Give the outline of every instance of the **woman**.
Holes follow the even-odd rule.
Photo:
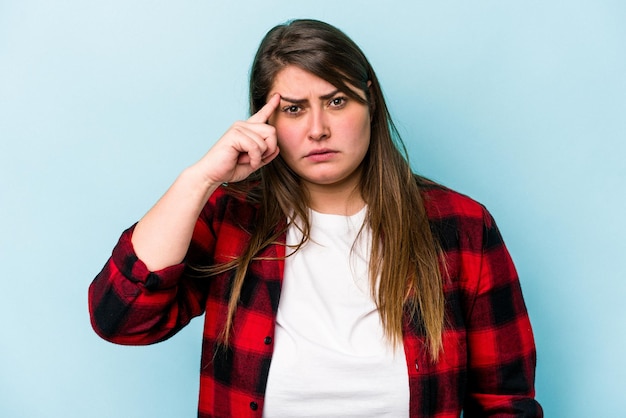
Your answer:
[[[137,224],[123,233],[108,262],[89,288],[92,325],[101,337],[119,344],[149,344],[171,337],[195,316],[205,313],[199,408],[199,416],[342,416],[439,417],[508,416],[539,417],[543,412],[534,398],[535,351],[533,337],[516,273],[493,219],[483,206],[466,197],[414,175],[399,148],[403,147],[392,123],[376,75],[360,49],[340,30],[319,21],[297,20],[270,30],[259,47],[250,75],[251,118],[234,124],[201,160],[184,171],[154,207]]]

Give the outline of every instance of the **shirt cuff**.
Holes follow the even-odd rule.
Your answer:
[[[112,257],[112,261],[123,275],[131,282],[143,284],[147,290],[152,291],[167,290],[176,286],[185,268],[185,264],[181,263],[164,268],[153,272],[148,269],[144,262],[139,259],[134,249],[131,239],[136,224],[123,232],[117,244],[113,250]]]

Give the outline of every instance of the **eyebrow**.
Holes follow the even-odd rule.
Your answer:
[[[289,98],[285,96],[281,95],[281,100],[292,103],[296,104],[300,104],[308,102],[308,99],[299,99]],[[327,94],[323,95],[318,98],[321,100],[329,100],[341,91],[338,89],[336,89],[331,92]]]

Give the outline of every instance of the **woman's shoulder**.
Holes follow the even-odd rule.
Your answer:
[[[234,223],[244,225],[255,221],[259,206],[259,199],[257,192],[254,188],[246,189],[238,185],[228,184],[225,183],[219,186],[212,194],[209,198],[202,211],[201,216],[205,221]]]
[[[466,195],[424,177],[416,176],[417,183],[422,195],[427,215],[429,219],[434,220],[445,218],[464,218],[483,219],[486,213],[486,208],[481,203]]]
[[[249,206],[258,207],[261,196],[260,188],[257,184],[227,183],[223,183],[215,190],[208,200],[208,205],[218,206],[222,206],[226,204],[239,204]]]

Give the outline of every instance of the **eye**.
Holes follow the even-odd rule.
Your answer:
[[[302,110],[300,106],[293,104],[295,105],[289,105],[282,108],[281,111],[289,115],[296,115],[302,111],[300,110]]]
[[[347,102],[347,98],[342,96],[338,96],[330,100],[329,105],[329,107],[338,108],[342,108]]]

